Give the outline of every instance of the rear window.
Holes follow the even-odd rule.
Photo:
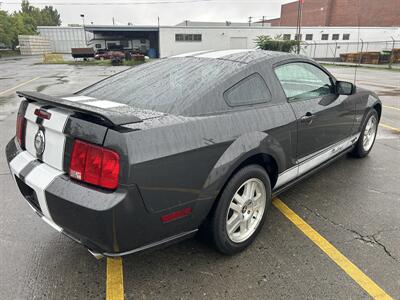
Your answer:
[[[224,97],[229,106],[234,106],[251,105],[255,104],[264,103],[271,101],[271,95],[269,90],[265,82],[261,76],[257,72],[247,77],[239,82],[229,89],[224,93]]]
[[[170,113],[178,114],[193,103],[198,98],[197,96],[209,90],[218,80],[222,79],[244,65],[240,63],[231,61],[212,59],[188,58],[172,58],[168,59],[161,59],[151,63],[147,63],[130,69],[98,83],[82,91],[81,94],[103,100],[109,100],[141,108]]]

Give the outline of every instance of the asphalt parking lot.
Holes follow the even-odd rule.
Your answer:
[[[6,144],[15,132],[15,114],[19,102],[14,90],[34,90],[52,94],[70,93],[127,67],[116,67],[49,65],[36,64],[40,58],[32,58],[0,60],[0,295],[0,299],[97,299],[125,294],[126,299],[140,298],[147,299],[231,298],[236,299],[304,298],[367,299],[372,295],[389,296],[400,300],[400,72],[360,68],[357,72],[358,85],[374,90],[380,95],[384,105],[382,118],[374,148],[368,157],[362,160],[344,157],[278,197],[290,209],[285,211],[276,199],[268,213],[266,222],[255,243],[246,251],[233,257],[226,257],[216,253],[200,236],[161,250],[154,250],[125,257],[121,260],[96,260],[82,247],[55,231],[34,214],[23,199],[8,172],[4,152]],[[328,67],[340,80],[353,80],[354,68]]]

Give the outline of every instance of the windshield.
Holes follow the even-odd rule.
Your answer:
[[[169,59],[162,59],[152,63],[147,63],[111,77],[92,86],[81,92],[82,95],[89,96],[104,100],[109,100],[141,108],[170,113],[178,114],[195,101],[196,97],[204,92],[209,90],[212,85],[219,80],[232,73],[245,64],[226,60],[191,58],[171,58]]]

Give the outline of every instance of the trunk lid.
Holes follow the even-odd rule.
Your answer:
[[[110,101],[97,99],[89,97],[76,95],[70,95],[58,97],[50,96],[35,92],[16,92],[20,97],[24,97],[29,101],[24,115],[26,120],[25,135],[25,149],[32,155],[47,164],[61,171],[66,171],[67,167],[64,161],[69,159],[71,142],[76,138],[85,140],[85,136],[102,135],[94,137],[98,144],[102,144],[105,137],[107,128],[115,128],[121,125],[143,122],[142,120],[165,115],[162,113],[139,109],[126,105]],[[96,130],[96,126],[104,128],[106,130]],[[77,119],[82,121],[75,122]]]

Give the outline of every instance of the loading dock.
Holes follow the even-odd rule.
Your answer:
[[[113,50],[117,49],[122,50],[130,50],[142,53],[150,56],[151,57],[159,57],[159,28],[156,26],[104,26],[90,25],[84,27],[85,31],[91,34],[92,37],[88,41],[88,46],[92,47],[96,50]]]

